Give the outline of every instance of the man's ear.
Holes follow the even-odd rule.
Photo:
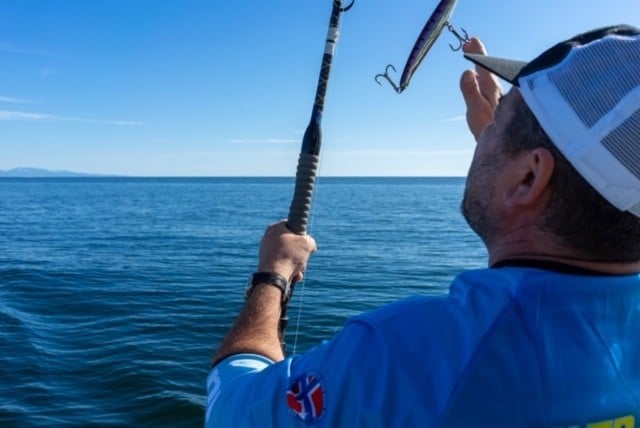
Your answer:
[[[512,179],[504,193],[504,201],[507,206],[513,208],[531,206],[537,203],[546,192],[555,167],[555,162],[553,156],[550,151],[544,148],[537,148],[518,155],[514,162],[512,174],[508,175]]]

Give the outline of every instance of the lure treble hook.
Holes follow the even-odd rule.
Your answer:
[[[468,34],[464,28],[460,28],[463,33],[464,33],[464,37],[459,33],[458,32],[454,26],[448,22],[446,22],[447,29],[457,38],[459,42],[459,46],[455,47],[451,44],[449,44],[450,47],[452,51],[459,51],[462,47],[464,43],[467,43],[471,41]]]
[[[390,67],[395,73],[396,71],[395,67],[391,64],[388,64],[385,69],[384,73],[377,74],[375,77],[375,81],[380,85],[382,85],[378,78],[381,77],[385,78],[392,86],[397,93],[401,93],[403,89],[398,85],[393,82],[388,74],[388,71]]]

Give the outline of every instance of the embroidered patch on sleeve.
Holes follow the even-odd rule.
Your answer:
[[[287,404],[292,414],[303,421],[308,425],[315,423],[321,418],[325,411],[326,397],[321,377],[314,373],[307,373],[295,379],[287,390],[286,395]]]

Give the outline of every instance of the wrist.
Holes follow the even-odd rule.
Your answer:
[[[263,303],[261,305],[263,308],[265,304],[272,304],[266,302],[271,302],[275,304],[282,302],[282,292],[276,287],[265,284],[264,286],[257,286],[252,289],[245,297],[245,301],[248,303],[255,300],[259,300]],[[278,305],[278,312],[280,312],[280,305]],[[273,305],[274,309],[277,306]]]

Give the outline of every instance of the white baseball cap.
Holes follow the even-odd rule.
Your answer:
[[[530,62],[515,61],[475,54],[466,54],[465,57],[519,88],[525,102],[553,143],[587,182],[609,202],[621,211],[629,211],[640,218],[640,30],[627,25],[617,25],[587,32],[560,43],[547,50]]]

